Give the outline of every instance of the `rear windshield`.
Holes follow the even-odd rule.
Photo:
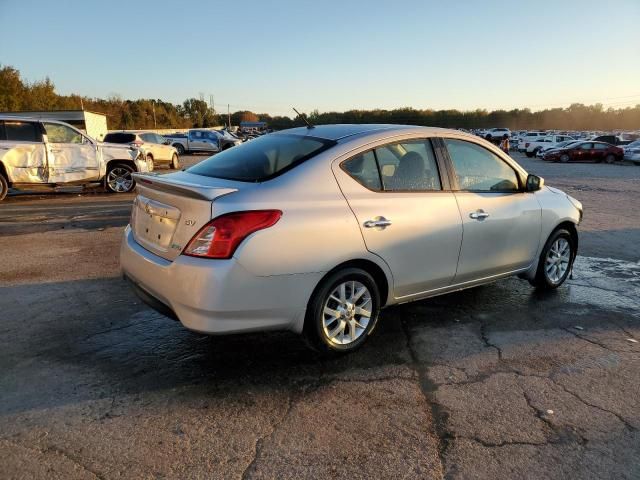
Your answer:
[[[135,141],[135,134],[127,133],[110,133],[105,136],[103,141],[109,143],[118,143],[122,144],[127,143],[131,143]]]
[[[186,170],[191,173],[211,177],[248,182],[259,182],[267,180],[284,172],[307,160],[334,145],[333,141],[313,137],[282,134],[273,134],[260,137],[219,153]]]

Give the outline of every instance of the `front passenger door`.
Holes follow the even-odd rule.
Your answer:
[[[444,142],[454,170],[454,180],[457,184],[455,194],[463,224],[463,239],[460,257],[454,283],[464,283],[510,272],[528,267],[535,258],[539,246],[541,230],[541,208],[534,194],[522,190],[517,172],[500,156],[479,144],[461,139],[445,138]]]
[[[47,146],[49,161],[49,183],[65,183],[98,180],[100,176],[96,146],[77,130],[63,124],[43,122],[47,137]]]

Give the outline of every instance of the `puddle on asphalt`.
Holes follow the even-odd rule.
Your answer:
[[[613,308],[617,309],[634,310],[633,314],[640,315],[640,262],[631,262],[615,259],[577,256],[574,267],[574,279],[568,281],[569,289],[568,293],[570,301],[574,303],[589,304],[609,309]]]

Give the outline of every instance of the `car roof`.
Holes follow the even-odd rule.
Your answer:
[[[438,132],[442,133],[445,129],[433,127],[425,127],[406,125],[384,124],[332,124],[330,125],[317,125],[312,128],[304,127],[300,127],[274,132],[273,135],[290,134],[313,137],[333,141],[339,141],[346,138],[368,134],[376,133],[388,133],[386,134],[409,132],[418,130],[422,130],[425,134]],[[459,133],[456,129],[451,131]]]

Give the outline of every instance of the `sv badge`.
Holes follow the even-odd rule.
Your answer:
[[[195,220],[185,220],[185,225],[190,226],[191,226],[195,225]]]

